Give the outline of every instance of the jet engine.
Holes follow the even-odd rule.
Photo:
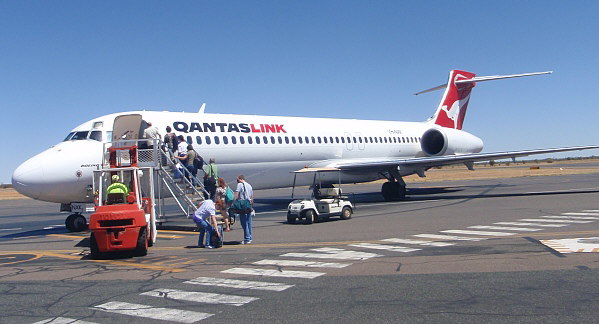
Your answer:
[[[437,156],[457,154],[476,153],[480,152],[483,148],[483,143],[481,139],[469,133],[459,130],[448,128],[431,128],[422,135],[421,142],[422,151],[429,156]]]

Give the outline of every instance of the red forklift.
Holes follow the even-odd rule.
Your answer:
[[[131,146],[109,147],[107,151],[109,159],[109,168],[94,171],[93,185],[96,196],[95,207],[95,212],[90,216],[89,227],[91,231],[90,244],[91,258],[96,259],[104,259],[117,252],[129,252],[136,256],[145,256],[149,248],[155,243],[157,234],[156,223],[153,169],[149,167],[139,167],[137,160],[138,149],[136,145]]]

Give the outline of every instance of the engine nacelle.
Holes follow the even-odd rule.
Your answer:
[[[459,130],[448,128],[431,128],[422,135],[421,142],[422,151],[429,156],[436,156],[456,154],[477,153],[483,150],[483,143],[481,139],[469,133]]]

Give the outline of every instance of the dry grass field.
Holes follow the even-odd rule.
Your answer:
[[[421,178],[416,175],[408,176],[403,179],[408,183],[415,183],[434,182],[454,180],[473,180],[539,176],[546,176],[599,173],[599,159],[588,159],[586,160],[558,161],[551,163],[544,161],[534,162],[504,163],[493,165],[475,166],[475,171],[470,171],[463,165],[449,166],[438,169],[434,168],[426,172],[426,178]],[[30,199],[9,188],[0,188],[0,200],[23,199]],[[382,182],[386,180],[378,180]]]

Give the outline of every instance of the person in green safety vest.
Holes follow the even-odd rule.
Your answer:
[[[106,188],[107,194],[116,193],[121,193],[125,195],[129,194],[129,188],[124,184],[118,181],[120,180],[120,179],[118,175],[113,175],[112,178],[112,184],[108,186],[107,190]]]

